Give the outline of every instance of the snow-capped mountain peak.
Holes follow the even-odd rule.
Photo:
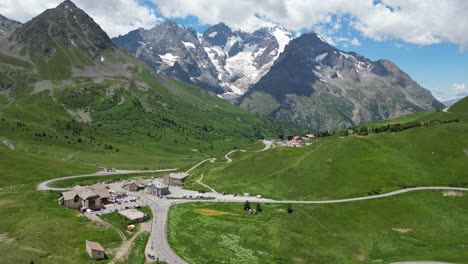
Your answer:
[[[147,63],[157,71],[170,76],[214,91],[226,97],[236,97],[245,93],[250,87],[261,79],[267,72],[292,38],[292,32],[278,26],[261,28],[251,33],[232,29],[223,22],[212,26],[199,35],[192,29],[180,26],[171,21],[167,21],[149,30],[139,29],[114,39],[115,43]]]

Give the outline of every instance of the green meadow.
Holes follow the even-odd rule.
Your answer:
[[[221,192],[260,194],[266,198],[320,200],[361,196],[387,192],[403,188],[418,186],[468,186],[468,123],[464,114],[433,112],[435,113],[417,114],[417,120],[444,119],[460,118],[460,122],[456,123],[438,124],[426,127],[413,128],[397,133],[382,133],[365,136],[352,135],[345,137],[335,136],[313,139],[310,146],[301,148],[277,147],[265,152],[240,152],[232,155],[233,162],[226,164],[207,164],[193,172],[195,178],[204,173],[203,182]],[[383,124],[397,121],[387,120]],[[415,120],[413,116],[406,119]],[[380,124],[374,121],[373,125]]]
[[[339,204],[319,205],[293,205],[293,212],[289,215],[286,204],[262,204],[263,211],[255,215],[248,215],[243,209],[243,204],[225,203],[195,203],[178,205],[171,209],[168,238],[173,249],[189,263],[321,263],[390,263],[400,261],[443,261],[453,263],[465,263],[468,259],[468,229],[465,224],[468,220],[468,193],[450,193],[438,191],[420,191],[382,199]]]
[[[60,207],[57,201],[59,192],[37,192],[36,185],[41,181],[63,176],[93,173],[104,167],[114,167],[118,169],[146,169],[187,168],[208,157],[220,157],[230,150],[240,146],[252,144],[261,137],[276,134],[281,125],[242,110],[198,88],[180,83],[167,78],[153,75],[146,67],[135,61],[135,79],[115,77],[98,82],[88,78],[74,78],[64,82],[59,80],[69,76],[46,65],[40,71],[40,76],[33,72],[32,64],[6,56],[0,55],[0,69],[10,74],[0,73],[0,81],[13,87],[10,93],[0,93],[0,216],[0,254],[7,257],[1,263],[28,263],[32,260],[36,263],[91,263],[83,245],[86,239],[98,241],[106,248],[112,249],[118,247],[122,241],[114,229],[97,225],[80,216],[73,210]],[[153,173],[142,175],[120,175],[96,178],[83,178],[56,183],[56,186],[66,187],[145,176],[158,176],[162,174]],[[37,80],[53,76],[55,80],[45,84],[45,90],[35,91],[34,84]]]

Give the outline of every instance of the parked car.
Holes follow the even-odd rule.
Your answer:
[[[153,260],[155,259],[155,255],[151,253],[149,253],[147,254],[148,258],[149,258]]]
[[[204,190],[200,190],[197,192],[202,193],[206,193],[206,191]]]

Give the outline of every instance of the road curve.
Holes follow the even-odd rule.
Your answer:
[[[468,191],[468,188],[456,187],[432,186],[425,187],[418,187],[402,189],[395,191],[382,194],[359,197],[342,199],[315,201],[288,200],[268,200],[264,202],[269,203],[282,203],[303,204],[325,204],[340,203],[360,201],[366,200],[377,199],[383,198],[396,195],[415,191],[430,190],[441,190],[464,191]]]
[[[318,201],[286,200],[258,199],[252,197],[248,198],[244,197],[233,197],[225,196],[212,200],[195,199],[185,200],[173,200],[159,199],[155,197],[150,197],[143,195],[140,197],[150,205],[153,215],[151,235],[148,243],[151,243],[153,249],[158,257],[168,263],[188,264],[174,252],[170,246],[167,239],[167,227],[168,213],[171,206],[176,204],[194,202],[243,202],[247,199],[256,199],[257,202],[282,204],[286,203],[297,204],[326,204],[352,202],[383,198],[401,194],[415,191],[432,190],[468,191],[468,188],[456,187],[431,186],[421,187],[408,188],[382,194],[359,197],[351,198]],[[54,182],[75,178],[92,177],[98,177],[123,174],[136,174],[156,172],[161,172],[174,171],[178,169],[168,169],[164,170],[128,171],[120,170],[116,172],[100,172],[92,174],[69,176],[49,180],[42,182],[37,185],[37,190],[56,190],[60,191],[70,189],[68,188],[59,188],[49,187],[48,185]],[[198,163],[188,170],[187,173],[208,161],[214,163],[216,158],[209,158]],[[230,151],[225,157],[228,164],[231,160],[228,155],[236,151]],[[266,147],[259,151],[264,151],[270,148],[272,145],[265,142]],[[201,183],[202,178],[198,179]]]
[[[149,173],[164,172],[168,172],[178,170],[176,169],[163,169],[161,170],[118,170],[114,172],[100,172],[89,174],[69,176],[66,176],[49,180],[44,181],[38,184],[37,186],[37,190],[44,191],[48,190],[59,191],[65,191],[71,189],[69,188],[62,188],[50,187],[49,184],[60,181],[64,180],[80,178],[91,177],[99,177],[115,175],[138,174]]]
[[[173,251],[168,242],[167,237],[167,224],[169,209],[173,204],[180,203],[185,203],[190,201],[160,200],[156,201],[157,198],[150,197],[146,197],[142,196],[142,199],[146,201],[150,207],[152,211],[153,217],[152,221],[151,234],[148,243],[151,243],[151,247],[155,254],[159,259],[172,264],[189,264],[181,258]]]
[[[215,158],[211,158],[203,160],[192,167],[188,170],[186,171],[187,175],[188,173],[204,163],[209,161],[213,163],[215,163],[213,162],[217,159]]]

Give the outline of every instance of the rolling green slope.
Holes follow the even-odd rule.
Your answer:
[[[120,245],[119,235],[111,229],[86,220],[71,210],[67,210],[59,206],[56,200],[60,194],[55,192],[37,192],[36,186],[40,181],[61,176],[96,172],[101,167],[114,167],[120,169],[143,169],[184,168],[208,157],[217,156],[235,148],[253,144],[259,139],[276,135],[284,126],[245,111],[199,88],[174,81],[151,72],[147,66],[114,46],[108,37],[92,19],[70,1],[65,1],[56,8],[50,9],[20,27],[10,35],[0,38],[0,216],[0,254],[7,257],[1,263],[29,263],[31,259],[36,263],[89,263],[83,244],[84,239],[97,240],[110,250]]]
[[[351,203],[327,205],[293,205],[293,213],[288,215],[286,205],[262,205],[263,211],[255,216],[249,215],[243,210],[242,204],[233,204],[195,203],[178,205],[170,210],[169,229],[169,241],[174,250],[189,262],[194,264],[203,263],[327,263],[390,263],[402,261],[442,261],[452,263],[466,263],[468,253],[466,249],[468,230],[463,224],[468,220],[468,195],[458,193],[459,196],[448,196],[447,192],[432,191],[410,193],[383,199]]]
[[[468,138],[466,134],[468,123],[463,121],[409,129],[398,133],[382,133],[365,136],[352,135],[347,137],[337,136],[315,139],[309,147],[300,148],[278,147],[268,151],[259,153],[240,153],[233,157],[234,162],[227,164],[207,165],[194,174],[204,173],[203,181],[217,190],[233,193],[242,193],[261,194],[266,197],[282,199],[327,199],[349,197],[380,193],[407,187],[435,185],[448,186],[468,186]],[[453,113],[433,112],[424,117],[420,115],[408,118],[421,120],[432,119],[436,117],[451,119],[459,117]],[[372,126],[379,126],[385,124],[373,123]],[[389,120],[384,122],[393,123]]]
[[[449,108],[449,111],[455,113],[463,114],[468,115],[468,96],[460,100]]]

